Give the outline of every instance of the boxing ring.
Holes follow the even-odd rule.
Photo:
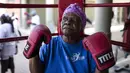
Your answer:
[[[66,6],[64,6],[63,6],[60,4],[12,4],[4,3],[0,3],[0,8],[61,8],[62,10],[66,9],[65,8],[68,4],[72,3],[70,2],[71,3],[66,4]],[[130,5],[130,3],[109,3],[97,4],[93,4],[87,3],[89,4],[80,3],[80,4],[82,8],[89,7],[129,7]],[[15,37],[5,38],[0,38],[0,43],[6,42],[17,41],[27,40],[28,38],[28,36],[23,36],[19,37]],[[113,40],[111,40],[111,44],[124,47],[129,48],[130,48],[130,44],[126,43]],[[60,30],[61,29],[57,29],[58,31],[58,33],[52,33],[52,37],[53,36],[61,35]],[[60,19],[59,17],[59,23],[61,20],[61,18],[63,11],[60,11],[59,10],[59,15]],[[88,36],[90,35],[82,34],[84,36]],[[77,0],[77,2],[80,2],[80,0],[79,1]],[[60,24],[57,25],[60,26]]]
[[[0,3],[0,8],[58,8],[58,4],[8,4]],[[125,7],[130,6],[130,3],[106,3],[102,4],[83,4],[83,7]],[[4,42],[17,41],[21,40],[25,40],[29,37],[27,36],[20,36],[22,37],[18,37],[4,38],[0,38],[0,43]],[[112,44],[124,47],[130,48],[130,46],[126,43],[121,42],[112,40],[111,41]],[[58,33],[52,33],[52,36],[59,35],[61,34]]]

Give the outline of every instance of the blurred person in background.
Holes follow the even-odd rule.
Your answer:
[[[17,37],[23,36],[22,35],[20,31],[19,26],[20,24],[18,22],[19,19],[18,18],[14,12],[12,12],[11,18],[13,21],[14,30]],[[16,47],[16,55],[18,52],[18,44],[19,42],[17,40]]]
[[[15,73],[15,69],[14,58],[13,57],[16,53],[16,41],[12,41],[14,42],[6,42],[0,43],[0,52],[1,56],[0,54],[1,60],[1,73],[6,73],[8,70],[9,68],[11,71],[11,73]],[[15,37],[17,36],[15,32],[15,27],[14,29],[13,21],[9,15],[7,14],[2,14],[0,18],[1,22],[0,29],[0,38],[4,38]]]
[[[31,24],[30,25],[31,32],[32,30],[35,26],[40,24],[40,18],[35,9],[32,9],[29,15],[28,13],[29,18],[30,16],[30,20],[27,21],[27,24]]]
[[[13,11],[12,14],[11,19],[13,20],[13,24],[15,29],[15,31],[18,36],[22,36],[22,35],[19,29],[19,25],[18,20],[19,20],[15,13]]]

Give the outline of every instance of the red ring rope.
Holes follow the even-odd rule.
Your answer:
[[[84,7],[126,7],[130,6],[130,3],[104,3],[100,4],[85,4]]]
[[[57,8],[58,6],[58,4],[8,4],[0,3],[0,8]]]
[[[58,4],[9,4],[5,3],[7,4],[1,3],[0,4],[0,8],[57,8],[58,6]],[[84,4],[84,7],[126,7],[130,6],[130,3],[104,3],[100,4]]]
[[[0,39],[0,43],[7,42],[16,41],[21,40],[25,40],[29,37],[27,36],[23,36],[19,37],[15,37],[7,38],[2,38]],[[130,48],[130,46],[128,44],[121,42],[111,40],[111,43],[115,45],[122,46],[123,47]],[[60,33],[52,33],[52,36],[55,36],[59,34]],[[89,35],[85,35],[83,36],[87,36]]]
[[[14,37],[4,38],[0,38],[0,43],[7,42],[16,41],[21,40],[25,40],[29,37],[27,36],[22,36],[20,37]],[[54,36],[58,35],[58,33],[52,33],[52,36]]]

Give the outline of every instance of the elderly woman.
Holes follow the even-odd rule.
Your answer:
[[[79,6],[75,3],[76,4],[70,4],[65,10],[63,14],[62,20],[61,23],[61,27],[60,27],[63,34],[63,35],[58,36],[53,38],[49,44],[45,44],[40,48],[39,55],[31,59],[30,60],[30,69],[31,73],[96,73],[94,72],[99,73],[99,72],[96,68],[96,64],[92,57],[91,53],[84,48],[82,42],[83,37],[80,36],[81,32],[83,32],[84,28],[86,24],[87,19],[85,14]]]

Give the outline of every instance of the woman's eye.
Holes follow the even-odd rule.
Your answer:
[[[74,19],[72,19],[71,22],[75,23],[78,22]]]
[[[68,20],[66,19],[68,18],[63,18],[64,21]]]

